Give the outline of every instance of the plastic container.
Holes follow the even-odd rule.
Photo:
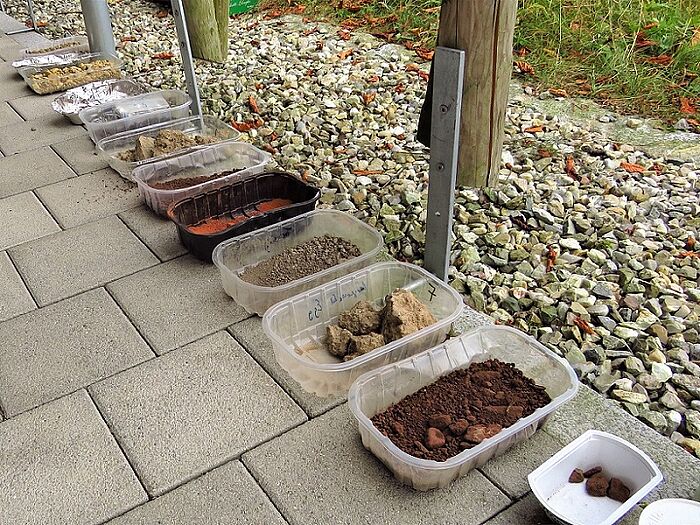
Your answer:
[[[363,445],[385,464],[398,480],[418,490],[426,490],[446,486],[456,479],[506,451],[512,446],[531,437],[550,414],[576,394],[578,386],[577,377],[570,365],[531,337],[509,327],[490,326],[478,328],[431,349],[399,362],[371,371],[357,379],[351,388],[348,396],[349,406],[358,423]],[[407,396],[454,370],[466,368],[473,362],[480,362],[494,358],[514,365],[538,384],[544,386],[552,401],[471,449],[467,449],[444,462],[440,462],[413,457],[397,447],[372,424],[370,418]]]
[[[527,478],[533,492],[550,516],[560,523],[571,525],[612,525],[628,512],[664,478],[658,468],[646,454],[628,442],[614,435],[594,430],[589,430],[568,445],[532,472]],[[617,477],[630,488],[631,494],[628,500],[622,503],[607,497],[592,497],[586,493],[585,483],[568,483],[568,477],[575,468],[586,470],[595,466],[602,466],[606,475]]]
[[[87,108],[96,106],[108,102],[129,97],[134,97],[148,92],[144,87],[130,79],[113,79],[90,83],[67,91],[56,97],[52,103],[53,110],[67,118],[74,124],[79,125],[84,124],[79,116],[80,111]]]
[[[19,55],[19,59],[41,56],[52,54],[77,53],[88,53],[90,50],[87,36],[73,36],[50,41],[47,43],[20,50]]]
[[[181,201],[198,194],[218,188],[233,181],[249,175],[260,173],[271,158],[270,154],[262,151],[249,144],[240,142],[226,142],[185,154],[140,166],[134,170],[133,177],[146,204],[156,213],[165,216],[168,208],[172,203]],[[183,177],[207,176],[233,170],[237,171],[188,188],[171,190],[154,188],[149,185]]]
[[[85,125],[91,139],[96,143],[100,140],[113,135],[189,116],[189,109],[192,101],[189,95],[180,90],[160,90],[84,109],[80,112],[79,118]]]
[[[272,343],[277,362],[307,391],[323,397],[338,394],[345,394],[355,379],[367,371],[408,357],[444,341],[452,326],[463,310],[463,300],[455,290],[417,266],[398,262],[387,262],[373,265],[283,301],[270,308],[263,317],[263,329]],[[328,353],[323,343],[328,325],[337,323],[337,317],[362,299],[383,307],[385,297],[398,288],[408,289],[429,308],[438,321],[434,324],[349,361],[345,362]]]
[[[316,201],[321,197],[319,190],[286,173],[264,173],[245,176],[215,190],[193,196],[172,205],[168,210],[167,216],[176,224],[182,244],[194,255],[202,260],[211,261],[213,249],[223,241],[291,218],[314,209]],[[244,221],[217,233],[205,234],[192,232],[189,228],[211,218],[230,218],[234,216],[247,217]],[[281,198],[291,200],[292,204],[264,212],[256,211],[256,205],[265,201]]]
[[[161,130],[179,130],[190,136],[199,135],[211,135],[221,139],[216,143],[233,142],[240,136],[239,132],[217,118],[206,115],[202,117],[194,116],[157,124],[136,130],[120,133],[97,142],[96,147],[99,156],[103,159],[124,178],[131,181],[133,171],[139,166],[180,155],[186,152],[190,152],[209,147],[213,144],[189,147],[163,155],[143,160],[129,162],[121,159],[118,155],[130,149],[134,148],[137,138],[141,136],[148,136],[155,137]]]
[[[349,214],[334,210],[316,210],[239,237],[224,241],[215,248],[212,257],[214,264],[219,268],[224,289],[235,301],[249,312],[261,315],[271,306],[285,299],[362,268],[373,263],[383,246],[383,238],[377,231]],[[341,237],[355,244],[361,250],[361,255],[345,262],[322,271],[277,287],[267,287],[255,285],[240,279],[239,274],[247,268],[300,243],[325,234]]]
[[[696,501],[676,498],[669,498],[656,501],[647,506],[640,515],[639,521],[639,525],[700,525],[700,503]]]
[[[95,81],[116,78],[121,78],[121,71],[122,61],[115,56],[107,53],[91,53],[78,55],[73,60],[61,65],[47,65],[25,66],[17,69],[29,87],[38,94],[48,94],[63,91],[90,83]],[[97,71],[89,75],[78,73],[66,72],[54,76],[55,84],[44,82],[34,76],[50,69],[63,69],[99,60],[106,60],[112,63],[113,68],[107,70]]]

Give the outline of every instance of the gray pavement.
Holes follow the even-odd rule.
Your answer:
[[[443,489],[422,493],[400,485],[374,456],[364,449],[344,398],[322,399],[303,391],[278,365],[257,317],[251,317],[222,291],[217,269],[186,254],[172,225],[141,205],[135,186],[125,182],[96,156],[84,129],[58,118],[47,110],[51,97],[35,97],[7,63],[21,47],[40,38],[35,33],[10,37],[0,33],[0,282],[0,525],[47,524],[221,524],[225,523],[296,524],[438,523],[468,525],[532,524],[549,522],[527,485],[526,474],[588,428],[606,429],[635,443],[658,463],[666,481],[646,499],[690,496],[700,480],[700,462],[586,387],[530,439]],[[459,326],[475,326],[484,320],[472,315]],[[0,13],[0,29],[18,26]],[[639,507],[622,522],[636,524]]]

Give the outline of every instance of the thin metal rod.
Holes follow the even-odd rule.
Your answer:
[[[182,0],[171,0],[178,38],[182,63],[185,76],[186,88],[192,100],[191,109],[193,115],[200,117],[202,116],[201,102],[190,43]]]
[[[459,147],[459,136],[465,57],[465,51],[443,47],[439,47],[435,50],[433,75],[436,80],[433,90],[431,129],[429,181],[426,228],[426,239],[424,265],[426,269],[442,280],[447,281],[452,239],[453,210]]]
[[[37,29],[34,9],[33,0],[27,0],[29,14],[32,25],[31,27],[24,28],[5,32],[6,35],[10,35],[17,34],[34,31]],[[0,10],[5,11],[4,5],[3,5],[1,0],[0,1]]]
[[[110,12],[106,0],[81,0],[81,6],[90,48],[91,52],[102,52],[116,55],[115,42],[112,28]]]

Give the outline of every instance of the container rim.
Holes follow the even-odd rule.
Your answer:
[[[78,116],[82,110],[93,106],[87,106],[76,112],[65,112],[60,106],[60,102],[68,98],[73,95],[72,91],[76,89],[81,89],[96,83],[109,83],[114,86],[120,85],[121,86],[131,86],[142,91],[138,94],[143,94],[147,93],[146,88],[134,80],[127,78],[122,78],[120,79],[109,79],[92,82],[76,88],[72,88],[64,92],[58,94],[52,101],[52,109],[56,112],[67,117]],[[136,95],[127,95],[131,97]],[[57,109],[56,105],[59,106]]]
[[[98,52],[94,53],[80,53],[78,57],[64,64],[56,65],[57,64],[29,65],[17,68],[18,73],[26,80],[30,80],[30,76],[43,70],[61,67],[65,67],[86,62],[90,62],[101,59],[108,60],[114,64],[118,70],[122,67],[123,61],[117,56],[113,54],[105,52]]]
[[[51,51],[45,53],[37,54],[37,51],[42,49],[47,46],[71,42],[76,42],[75,46],[66,47],[65,49],[70,49],[73,47],[80,47],[88,44],[88,40],[87,36],[79,35],[75,35],[52,40],[51,39],[49,44],[37,44],[37,45],[24,48],[19,51],[19,55],[24,57],[35,56],[41,56],[45,54],[59,54]],[[61,47],[59,49],[53,51],[61,51]]]
[[[178,89],[162,89],[134,95],[127,98],[131,101],[144,99],[154,95],[174,95],[182,97],[183,101],[174,105],[169,104],[167,108],[162,108],[146,113],[152,115],[170,111],[190,106],[192,102],[191,96],[183,91]],[[79,113],[79,117],[86,125],[90,124],[95,125],[105,125],[111,123],[111,121],[97,121],[91,120],[95,118],[98,112],[108,107],[114,107],[124,100],[116,100],[107,102],[94,106],[83,108]],[[126,117],[118,120],[125,120],[131,117]]]
[[[367,372],[356,379],[348,393],[348,404],[358,423],[368,430],[382,447],[397,460],[404,464],[411,464],[415,467],[425,470],[438,471],[450,469],[463,463],[507,439],[508,437],[533,424],[552,412],[575,396],[578,390],[579,384],[576,374],[567,362],[533,338],[512,327],[492,325],[488,325],[472,329],[457,337],[400,361]],[[449,345],[486,330],[510,332],[526,340],[547,357],[561,365],[568,374],[571,382],[569,388],[551,401],[528,416],[519,420],[514,424],[504,429],[493,437],[486,439],[473,448],[465,450],[443,462],[439,462],[415,457],[398,448],[389,438],[380,433],[360,408],[358,398],[359,392],[367,382],[389,368],[397,367],[441,349],[446,351]],[[423,382],[422,386],[432,383],[433,381]],[[458,369],[453,367],[448,373]],[[472,363],[471,359],[467,366]]]
[[[307,368],[329,372],[343,372],[355,368],[384,354],[393,351],[397,346],[405,344],[427,333],[434,331],[437,326],[445,326],[450,325],[463,313],[464,305],[461,295],[455,290],[419,266],[398,261],[387,261],[373,264],[367,267],[320,285],[279,302],[268,309],[264,314],[262,320],[263,329],[267,336],[275,342],[280,348],[284,348],[287,355],[301,363]],[[457,307],[451,314],[435,323],[392,342],[377,348],[361,356],[346,362],[334,363],[316,363],[303,359],[293,351],[288,351],[285,343],[270,327],[272,317],[289,303],[305,295],[339,282],[352,279],[363,273],[367,273],[371,270],[381,269],[387,267],[400,267],[409,269],[423,275],[424,278],[452,296]]]
[[[625,514],[639,501],[663,480],[663,476],[660,470],[653,460],[643,451],[631,443],[616,435],[602,431],[592,429],[585,432],[560,450],[528,475],[528,483],[532,491],[546,510],[561,520],[573,524],[571,516],[565,516],[551,508],[548,502],[540,490],[537,480],[547,474],[559,462],[568,456],[585,443],[597,438],[605,441],[614,443],[630,450],[642,460],[650,475],[650,480],[641,487],[603,521],[601,525],[613,524]]]
[[[225,176],[185,188],[168,190],[169,189],[156,189],[146,183],[142,178],[144,176],[142,172],[146,169],[146,166],[151,167],[158,162],[164,162],[171,159],[167,159],[163,158],[151,163],[145,163],[140,165],[135,168],[132,174],[132,178],[139,188],[144,187],[149,192],[161,195],[177,195],[184,192],[189,192],[195,189],[200,190],[217,182],[220,182]],[[268,164],[272,158],[271,154],[260,149],[246,142],[238,141],[223,141],[204,148],[195,150],[188,150],[177,158],[182,157],[190,156],[196,153],[210,149],[215,149],[225,145],[240,144],[248,148],[261,157],[261,162],[251,167]],[[230,176],[236,175],[238,172],[230,174]]]
[[[384,246],[383,237],[374,229],[355,217],[342,211],[331,209],[317,209],[243,235],[226,240],[216,246],[212,254],[212,261],[220,271],[233,279],[237,286],[244,285],[253,292],[264,294],[276,293],[288,290],[313,277],[318,278],[343,269],[355,263],[358,258],[374,259]],[[307,217],[313,214],[336,216],[343,216],[355,222],[357,226],[362,228],[376,240],[376,247],[365,253],[322,271],[306,276],[276,287],[266,287],[249,283],[239,278],[237,274],[249,267],[262,262],[262,260],[237,268],[235,273],[223,263],[223,253],[231,244],[244,241],[267,230],[275,229]]]

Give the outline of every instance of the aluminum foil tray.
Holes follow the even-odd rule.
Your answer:
[[[88,55],[88,53],[79,53],[69,52],[71,53],[54,54],[50,54],[35,56],[31,56],[17,60],[12,62],[12,66],[17,69],[25,67],[35,67],[56,66],[60,66],[72,64],[84,57]]]
[[[146,93],[147,89],[134,81],[126,79],[119,80],[107,80],[95,82],[71,89],[60,95],[52,102],[52,108],[57,112],[63,115],[73,123],[78,125],[82,124],[78,114],[84,109]]]

